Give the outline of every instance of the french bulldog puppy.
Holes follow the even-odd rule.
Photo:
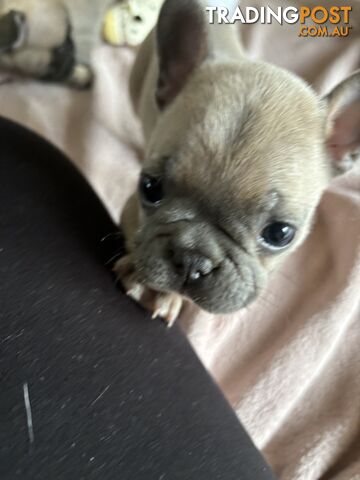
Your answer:
[[[102,23],[106,11],[112,1],[106,0],[0,0],[0,69],[17,74],[33,77],[48,81],[63,82],[71,86],[79,88],[87,88],[92,84],[93,74],[90,64],[90,55],[93,46],[100,37]]]
[[[214,313],[225,313],[237,311],[255,299],[268,281],[269,276],[304,240],[310,231],[319,200],[334,175],[349,167],[360,144],[360,71],[354,74],[322,99],[303,81],[288,72],[269,64],[248,59],[241,50],[234,27],[230,25],[209,25],[203,4],[197,0],[166,0],[161,11],[156,30],[147,38],[139,53],[132,73],[130,89],[134,106],[142,122],[146,145],[144,162],[138,190],[129,200],[122,217],[128,252],[114,267],[129,294],[172,324],[180,312],[184,299],[189,299],[205,310]]]

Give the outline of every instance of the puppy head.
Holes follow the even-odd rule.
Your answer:
[[[325,99],[320,99],[303,82],[282,70],[269,65],[240,58],[235,61],[226,57],[227,52],[215,47],[208,31],[203,13],[195,1],[167,0],[161,13],[158,28],[159,80],[156,95],[160,115],[151,135],[139,188],[139,196],[142,207],[141,225],[135,241],[136,268],[142,281],[158,290],[180,292],[209,312],[224,313],[238,310],[255,298],[266,282],[269,272],[304,240],[309,231],[317,204],[334,171],[343,165],[343,159],[359,145],[359,111],[354,104],[360,100],[359,73],[350,78]]]

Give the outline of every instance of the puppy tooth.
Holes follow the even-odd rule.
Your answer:
[[[131,289],[127,291],[127,295],[136,301],[140,302],[141,298],[143,294],[143,287],[140,285],[136,285]]]

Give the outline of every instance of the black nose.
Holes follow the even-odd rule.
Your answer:
[[[196,281],[205,276],[210,274],[213,271],[214,267],[212,260],[195,252],[188,250],[177,250],[179,251],[170,250],[170,254],[171,260],[176,270],[180,275],[184,276],[186,282]]]

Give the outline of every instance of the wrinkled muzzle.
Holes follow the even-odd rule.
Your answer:
[[[233,245],[213,228],[205,222],[180,221],[174,223],[154,225],[152,221],[147,221],[138,233],[135,242],[135,260],[136,270],[139,281],[154,289],[162,291],[175,291],[190,299],[203,309],[212,313],[229,313],[239,310],[255,298],[260,287],[263,282],[263,273],[253,258],[237,245]]]

